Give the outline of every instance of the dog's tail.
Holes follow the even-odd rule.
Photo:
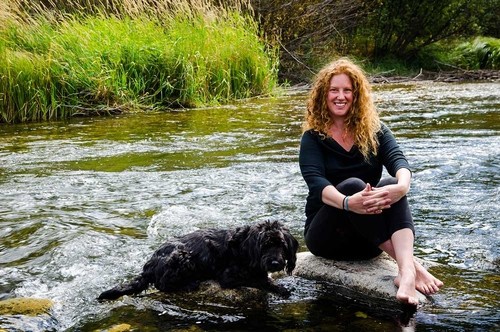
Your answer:
[[[149,281],[141,275],[131,281],[131,282],[119,285],[113,288],[103,292],[99,295],[98,300],[114,300],[124,295],[132,295],[137,294],[147,289],[149,285]]]

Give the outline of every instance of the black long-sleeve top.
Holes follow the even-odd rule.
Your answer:
[[[317,212],[324,204],[322,200],[322,190],[329,185],[335,186],[346,179],[356,177],[375,187],[380,180],[384,166],[390,175],[394,176],[399,169],[404,168],[410,169],[408,161],[399,147],[391,131],[386,125],[382,124],[381,129],[377,135],[379,142],[378,152],[377,156],[371,156],[367,162],[355,144],[350,151],[346,150],[330,137],[323,138],[314,130],[305,131],[301,140],[299,162],[302,175],[309,189],[305,210],[307,220],[311,220]]]

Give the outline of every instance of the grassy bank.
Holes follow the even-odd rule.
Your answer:
[[[500,70],[500,39],[488,37],[473,37],[475,38],[458,39],[445,42],[439,42],[428,46],[421,51],[419,59],[423,63],[430,69],[441,70],[453,69],[474,70],[484,69],[485,70]]]
[[[428,73],[426,77],[431,73],[447,73],[460,75],[460,72],[469,73],[475,71],[479,71],[483,72],[488,71],[495,73],[500,69],[500,39],[488,37],[473,37],[467,38],[457,39],[434,43],[424,48],[412,59],[404,59],[390,56],[374,59],[359,56],[355,54],[350,56],[362,64],[367,73],[372,76],[399,77],[399,78],[420,76],[421,72],[424,71]]]
[[[368,56],[372,38],[360,38],[356,29],[334,33],[318,33],[318,27],[314,18],[321,11],[303,12],[313,10],[296,0],[297,10],[290,12],[287,0],[281,7],[285,14],[276,16],[276,4],[243,0],[5,0],[0,3],[0,123],[61,119],[79,115],[119,112],[124,110],[212,105],[272,92],[278,84],[278,70],[282,80],[292,83],[308,82],[321,67],[335,57],[348,55],[359,61],[370,75],[413,77],[424,71],[492,69],[498,71],[500,64],[500,39],[479,37],[472,39],[462,37],[430,44],[411,57]],[[259,26],[256,22],[259,12],[253,12],[250,3],[259,5],[261,13],[269,12],[269,22],[262,18]],[[271,46],[262,37],[265,33],[276,46]],[[351,8],[328,7],[335,12]],[[321,21],[331,28],[332,22]]]
[[[259,36],[257,25],[252,18],[237,9],[217,7],[205,1],[175,1],[161,0],[135,3],[124,0],[121,7],[110,12],[103,10],[100,2],[94,7],[82,9],[75,5],[68,11],[53,12],[41,7],[35,7],[22,11],[3,8],[2,23],[0,30],[0,122],[18,122],[67,118],[79,114],[119,112],[125,109],[165,107],[187,107],[221,103],[271,92],[277,86],[277,52],[267,48]]]

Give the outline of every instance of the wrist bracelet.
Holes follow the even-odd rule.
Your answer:
[[[343,199],[343,201],[342,206],[344,210],[349,211],[348,202],[349,196],[346,195]]]

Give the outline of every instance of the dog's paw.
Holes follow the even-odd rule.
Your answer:
[[[115,300],[121,296],[121,294],[114,289],[110,289],[110,290],[105,291],[100,294],[97,299],[100,303],[101,302],[108,300]]]

